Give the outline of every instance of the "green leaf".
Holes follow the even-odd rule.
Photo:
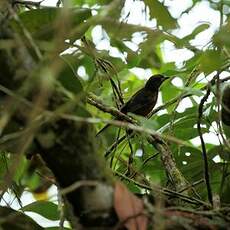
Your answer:
[[[200,59],[200,66],[201,70],[208,74],[209,73],[216,71],[220,68],[223,63],[223,59],[222,59],[220,51],[214,50],[206,50],[202,55]]]
[[[14,210],[8,207],[0,207],[0,215],[1,219],[0,228],[6,230],[42,230],[43,228],[39,225],[32,219],[26,215],[21,212]]]
[[[76,95],[80,93],[81,92],[83,88],[81,83],[77,75],[75,74],[74,67],[70,62],[64,61],[68,63],[69,64],[64,63],[64,66],[58,77],[58,82],[59,80],[63,87],[65,88]],[[65,60],[65,56],[63,59]]]
[[[164,103],[168,101],[177,96],[180,92],[180,91],[177,87],[172,84],[170,80],[167,81],[166,80],[161,88],[162,95],[163,101]],[[175,105],[174,105],[167,107],[167,111],[170,112],[173,110]]]
[[[89,77],[89,80],[95,80],[91,78],[94,76],[95,70],[95,65],[93,59],[88,56],[84,56],[81,60],[80,58],[80,62],[79,64],[84,66]],[[76,59],[75,56],[74,58]]]
[[[156,130],[159,125],[156,121],[157,120],[152,119],[148,119],[142,116],[140,116],[130,113],[131,116],[138,121],[139,121],[142,127],[148,129]]]
[[[18,182],[18,184],[25,173],[26,169],[28,165],[28,162],[25,157],[24,157],[19,160],[21,161],[18,161],[18,164],[16,172],[14,176],[15,183],[16,182]],[[14,155],[13,157],[15,157]]]
[[[127,53],[127,60],[128,68],[131,68],[136,67],[139,62],[140,58],[138,54],[137,56],[137,53],[131,50],[130,49]]]
[[[184,67],[186,70],[191,72],[194,68],[195,67],[199,66],[200,62],[200,58],[202,55],[201,51],[200,53],[197,52],[193,57],[186,61],[185,60],[185,65]]]
[[[189,140],[198,136],[198,133],[196,127],[195,127],[197,123],[197,113],[195,113],[195,114],[191,112],[193,110],[189,110],[190,112],[190,114],[186,113],[188,112],[184,113],[180,114],[181,113],[176,113],[174,117],[174,115],[170,116],[173,117],[174,120],[173,125],[173,132],[176,138],[183,140]],[[166,119],[169,119],[167,123],[162,124],[162,125],[159,130],[161,132],[167,133],[170,132],[171,128],[170,120],[166,115],[164,121],[165,123]],[[208,132],[208,128],[202,128],[202,131],[203,133]],[[159,119],[156,121],[160,121]]]
[[[192,39],[198,34],[209,28],[211,26],[208,24],[203,24],[201,25],[200,25],[194,29],[192,33],[186,37],[188,38],[189,36],[190,40]]]
[[[154,51],[147,53],[146,51],[145,54],[146,55],[140,56],[141,59],[138,65],[136,66],[143,68],[154,68],[159,69],[161,66],[161,60],[157,53]]]
[[[188,179],[192,178],[195,182],[195,180],[199,180],[203,175],[203,167],[202,152],[197,148],[185,146],[182,146],[180,147],[177,146],[173,148],[173,151],[175,158],[177,164],[180,168],[182,172],[186,177]],[[186,166],[185,164],[184,166],[183,161],[187,162]],[[190,155],[185,155],[188,154]]]
[[[159,43],[159,39],[158,36],[156,36],[148,35],[146,39],[141,43],[139,45],[138,55],[136,51],[135,54],[135,56],[139,58],[136,67],[147,68],[154,68],[159,69],[161,66],[161,62],[160,53],[159,49],[157,49]]]
[[[230,152],[228,148],[223,146],[215,146],[209,150],[208,153],[209,157],[211,155],[213,157],[217,156],[215,155],[220,155],[220,157],[224,160],[229,162],[230,160]]]
[[[156,18],[158,25],[160,25],[165,29],[172,29],[176,28],[177,24],[177,23],[176,19],[172,17],[168,10],[163,4],[156,0],[144,0],[145,4],[149,7],[150,11],[150,14],[151,18]]]
[[[55,30],[55,24],[54,24],[61,12],[61,8],[51,7],[46,7],[48,8],[34,9],[26,11],[25,11],[19,15],[19,17],[25,28],[36,38],[48,40],[52,38],[53,38]],[[70,16],[72,20],[73,26],[76,26],[80,24],[85,20],[91,16],[91,11],[90,9],[80,8],[73,8],[69,10]],[[20,27],[15,20],[11,20],[11,24],[15,29],[21,31]],[[85,32],[85,30],[78,36],[81,37]]]
[[[47,201],[37,201],[23,207],[22,210],[25,211],[35,212],[35,213],[39,214],[44,217],[51,220],[59,220],[60,216],[57,205],[51,202]]]
[[[100,21],[100,23],[109,35],[111,39],[112,38],[127,40],[131,40],[132,38],[133,33],[138,32],[143,32],[150,33],[150,32],[147,28],[140,26],[123,22],[121,23],[112,19],[108,20],[108,18],[102,18]],[[151,36],[155,36],[155,38],[160,38],[158,37],[163,36],[163,34],[161,31],[157,30],[151,30]]]
[[[174,124],[174,127],[179,129],[186,128],[192,128],[196,123],[197,125],[197,117],[192,115],[188,115],[190,116],[186,116],[177,120]]]
[[[195,88],[188,87],[184,87],[182,88],[178,88],[183,92],[184,92],[194,95],[199,96],[203,96],[204,93],[202,92],[203,91]]]
[[[222,123],[223,129],[226,136],[230,141],[230,126],[225,125],[222,121]]]
[[[230,22],[228,19],[228,23],[222,27],[221,27],[219,31],[218,30],[214,36],[213,35],[213,39],[212,39],[214,44],[220,47],[223,46],[227,46],[229,49],[230,45],[230,32],[229,28],[230,26]]]
[[[180,40],[183,44],[188,42],[195,38],[195,36],[204,31],[210,27],[210,25],[205,23],[206,24],[202,24],[195,28],[192,32],[192,33],[186,36]]]
[[[166,63],[162,63],[162,65],[159,71],[161,73],[167,76],[171,76],[180,74],[182,73],[181,70],[178,70],[175,64],[175,62],[168,62]]]
[[[197,129],[193,128],[186,128],[182,130],[182,128],[179,128],[174,130],[175,135],[178,139],[185,140],[189,140],[194,138],[198,136]],[[202,129],[202,130],[204,134],[204,129]]]
[[[3,176],[6,172],[7,168],[8,170],[8,165],[10,160],[8,154],[6,152],[2,151],[0,153],[0,178],[1,180],[4,179]]]
[[[206,83],[196,82],[194,86],[192,87],[195,89],[204,89],[204,88],[206,85]]]

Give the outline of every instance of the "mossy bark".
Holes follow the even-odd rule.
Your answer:
[[[77,182],[82,182],[80,186],[64,195],[72,208],[74,216],[78,218],[83,226],[110,226],[117,220],[113,210],[113,181],[109,171],[105,166],[103,158],[99,153],[99,148],[96,142],[94,129],[93,125],[82,122],[77,122],[62,118],[48,119],[44,116],[44,121],[37,122],[31,133],[32,137],[28,133],[24,136],[23,131],[32,127],[28,127],[28,118],[32,110],[30,104],[36,103],[36,96],[40,91],[40,85],[36,83],[36,79],[31,77],[38,67],[40,63],[36,63],[25,45],[19,35],[14,32],[9,26],[8,21],[8,16],[1,14],[2,17],[1,24],[0,39],[11,40],[17,43],[16,47],[8,50],[0,49],[0,64],[1,68],[0,75],[0,83],[2,87],[1,94],[2,117],[7,117],[1,125],[3,135],[19,132],[23,134],[7,143],[7,141],[0,145],[1,150],[14,152],[18,155],[18,148],[25,139],[31,138],[24,152],[31,154],[38,153],[41,155],[47,166],[52,171],[61,190],[66,188]],[[54,87],[52,87],[52,91],[44,98],[45,102],[42,109],[53,111],[65,101],[63,94]],[[91,185],[86,181],[94,181],[95,183]],[[18,96],[24,97],[25,101],[21,100]],[[25,81],[27,85],[32,88],[25,88]],[[74,112],[76,105],[69,113]],[[7,1],[4,10],[7,10]],[[30,122],[33,127],[33,121],[29,121]]]

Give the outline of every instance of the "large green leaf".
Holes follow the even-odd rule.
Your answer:
[[[116,37],[117,39],[130,40],[132,39],[132,35],[136,32],[145,32],[149,34],[151,34],[151,36],[155,36],[155,38],[161,37],[162,36],[163,38],[163,34],[161,31],[157,30],[151,30],[146,27],[136,25],[123,22],[122,23],[114,20],[110,18],[102,18],[100,21],[100,23],[109,35],[111,38]]]
[[[32,34],[34,38],[44,39],[48,39],[48,40],[54,37],[55,27],[55,22],[60,15],[61,11],[61,8],[49,7],[48,8],[34,9],[27,11],[25,11],[19,15],[19,17],[25,28]],[[80,24],[85,20],[91,16],[91,11],[90,9],[82,8],[73,8],[69,10],[69,11],[72,21],[72,22],[74,26],[78,26]],[[15,29],[20,31],[20,27],[14,19],[10,22]],[[83,30],[79,35],[80,38],[85,32],[85,30]]]
[[[71,57],[71,55],[65,55],[64,57],[63,55],[64,64],[62,70],[59,75],[58,77],[58,81],[68,90],[74,94],[76,95],[80,93],[81,92],[83,88],[78,76],[76,74],[76,65],[75,67],[73,63],[71,63],[68,57]]]
[[[15,182],[18,182],[19,183],[21,179],[25,174],[26,170],[28,166],[28,161],[24,158],[26,157],[23,157],[19,160],[21,161],[18,161],[17,169],[15,173],[14,178]],[[15,155],[11,155],[12,159],[13,161],[15,157]]]
[[[222,122],[223,129],[225,134],[228,140],[229,139],[230,141],[230,127],[226,125]]]
[[[176,42],[176,46],[180,47],[187,43],[188,43],[193,39],[200,33],[204,31],[210,27],[210,25],[206,23],[202,24],[196,27],[190,34],[186,36],[181,39],[180,39]]]
[[[178,139],[185,140],[189,140],[194,138],[198,136],[197,129],[193,128],[186,128],[182,130],[181,128],[178,128],[174,130],[175,135]],[[206,129],[202,129],[202,131],[203,133],[207,131]]]
[[[52,220],[59,220],[60,216],[57,205],[51,202],[47,201],[37,201],[32,203],[28,205],[27,205],[22,208],[23,211],[27,211],[34,212],[41,215],[46,218]]]
[[[200,66],[201,70],[205,72],[206,73],[210,73],[214,71],[216,71],[220,68],[223,63],[223,60],[220,51],[216,50],[206,50],[202,55],[200,59]]]
[[[163,101],[164,103],[168,101],[177,96],[180,92],[180,90],[175,86],[168,80],[167,82],[166,80],[161,88],[162,95]],[[167,107],[168,112],[170,112],[175,109],[174,108],[175,105],[174,105]]]
[[[180,147],[176,146],[173,150],[174,155],[177,165],[181,170],[186,177],[187,179],[191,179],[195,181],[201,179],[203,175],[203,167],[202,152],[197,148],[190,147],[184,146]],[[186,164],[183,163],[187,162],[186,163]]]
[[[149,7],[150,11],[150,14],[151,18],[156,18],[158,25],[160,25],[165,29],[172,29],[176,28],[177,24],[177,23],[176,19],[172,17],[168,10],[163,4],[156,0],[144,0],[145,4]]]
[[[208,155],[214,157],[217,155],[218,155],[224,160],[229,162],[230,160],[230,152],[228,148],[224,146],[215,146],[208,151]]]
[[[193,71],[195,67],[196,69],[198,65],[199,67],[200,61],[200,57],[202,56],[203,52],[198,53],[197,51],[196,54],[191,58],[185,61],[184,64],[185,64],[184,67],[188,72],[189,74],[188,73],[187,78],[190,74],[192,70]]]

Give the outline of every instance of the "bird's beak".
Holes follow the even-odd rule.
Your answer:
[[[164,77],[163,79],[162,77],[162,82],[163,82],[171,77]]]

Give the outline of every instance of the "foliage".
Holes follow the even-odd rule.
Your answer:
[[[67,108],[77,104],[78,108],[73,115],[84,120],[90,117],[103,119],[94,125],[98,131],[111,116],[86,103],[88,93],[92,93],[100,99],[106,105],[115,107],[122,105],[111,83],[111,79],[117,86],[121,85],[121,93],[126,102],[132,94],[143,86],[145,81],[132,71],[132,67],[138,67],[153,74],[160,73],[171,78],[161,88],[160,96],[164,106],[149,119],[137,116],[133,116],[144,129],[149,129],[162,135],[170,147],[178,167],[191,185],[201,181],[194,187],[202,201],[208,201],[207,189],[204,180],[204,163],[199,134],[197,130],[198,116],[198,110],[201,99],[206,93],[207,87],[211,87],[211,94],[204,104],[201,122],[202,133],[205,137],[208,162],[208,171],[213,194],[217,194],[223,204],[229,205],[229,171],[228,167],[230,150],[226,143],[225,134],[221,127],[220,114],[220,89],[224,83],[224,73],[229,73],[229,59],[230,43],[229,28],[230,22],[229,17],[230,1],[208,1],[210,7],[220,12],[222,20],[218,29],[204,48],[194,46],[192,42],[197,36],[202,36],[209,27],[208,23],[202,22],[186,36],[180,38],[175,35],[175,30],[179,28],[179,19],[183,14],[191,12],[202,0],[193,0],[192,6],[188,8],[177,18],[173,17],[164,1],[144,1],[143,15],[157,24],[155,28],[128,23],[129,14],[124,14],[125,2],[117,0],[111,1],[106,0],[100,1],[89,0],[85,1],[72,0],[71,5],[63,8],[30,6],[29,11],[24,4],[18,4],[18,17],[13,17],[10,22],[11,27],[25,39],[25,45],[33,50],[33,42],[43,57],[40,61],[39,71],[35,71],[30,75],[42,78],[41,82],[58,88],[63,94],[63,106],[55,112],[68,112]],[[163,187],[167,185],[167,178],[161,162],[161,156],[146,140],[146,133],[142,132],[129,140],[132,148],[126,140],[110,153],[107,163],[113,171],[131,178],[126,183],[130,190],[134,192],[144,192],[134,181],[141,182],[146,180]],[[0,180],[3,185],[7,173],[17,160],[18,166],[13,176],[13,183],[3,186],[3,194],[7,192],[19,199],[25,190],[35,193],[46,193],[53,182],[44,187],[45,182],[40,175],[48,175],[40,168],[34,170],[23,155],[18,162],[16,155],[3,151],[0,156]],[[50,220],[57,220],[61,218],[57,205],[48,201],[37,201],[21,208],[20,212],[29,211],[39,214]],[[165,63],[162,48],[166,41],[172,43],[175,49],[184,49],[192,51],[192,57],[179,65],[176,61]],[[99,138],[103,146],[101,152],[103,156],[116,139],[119,132],[121,137],[126,131],[115,126],[107,130]],[[55,52],[61,54],[56,65],[49,67]],[[134,161],[129,165],[129,173],[127,173],[127,166],[131,153]],[[47,142],[52,141],[52,133],[45,137]],[[39,228],[32,221],[30,230]],[[5,43],[0,40],[0,49],[6,49],[10,47],[3,48]],[[217,155],[220,159],[218,163],[213,160]],[[2,136],[0,142],[5,143],[6,138]],[[214,138],[219,139],[219,143],[213,142]],[[136,37],[141,41],[134,43]],[[131,44],[135,44],[136,49],[132,48]],[[190,106],[186,106],[185,101],[189,102]],[[179,86],[174,82],[183,83]],[[11,122],[11,129],[15,125]],[[16,212],[9,209],[8,212]]]

